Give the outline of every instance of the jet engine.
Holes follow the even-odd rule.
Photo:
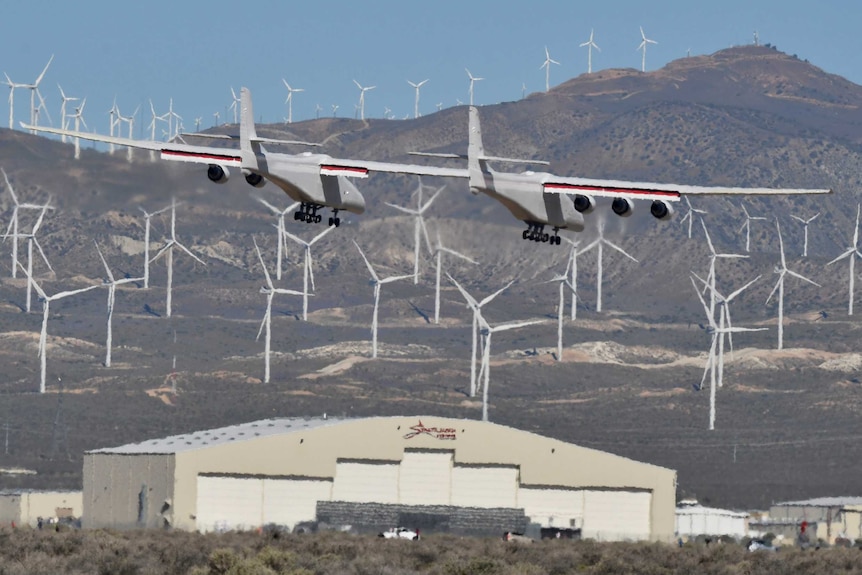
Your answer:
[[[595,209],[596,205],[595,199],[591,196],[578,194],[574,196],[573,201],[574,207],[578,213],[591,213]]]
[[[654,200],[650,207],[650,212],[652,216],[660,220],[670,220],[674,213],[673,206],[670,204],[661,200]]]
[[[244,175],[246,180],[248,184],[254,187],[259,188],[263,187],[267,181],[260,174],[248,171],[248,172],[244,171]]]
[[[225,168],[219,165],[213,164],[209,164],[207,172],[207,176],[210,181],[217,183],[222,184],[227,182],[229,178],[229,171]]]
[[[617,215],[623,217],[628,217],[632,215],[633,211],[633,204],[631,200],[627,198],[618,197],[613,200],[612,205],[612,211]]]

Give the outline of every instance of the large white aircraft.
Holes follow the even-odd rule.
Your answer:
[[[681,195],[757,195],[820,194],[831,193],[830,189],[795,189],[712,187],[564,177],[545,172],[526,171],[519,173],[494,171],[488,164],[492,161],[535,164],[548,164],[543,161],[501,158],[485,155],[478,109],[472,105],[469,109],[468,155],[413,152],[414,155],[468,159],[468,168],[448,176],[468,178],[470,190],[475,194],[481,192],[499,201],[518,219],[526,223],[528,227],[522,234],[522,239],[540,242],[562,243],[557,231],[564,229],[578,232],[584,230],[584,215],[594,211],[597,197],[612,198],[611,209],[617,216],[628,217],[634,212],[634,200],[651,200],[650,213],[661,221],[671,218],[674,212],[673,203],[679,201]],[[553,228],[553,235],[544,232],[545,225]]]
[[[320,223],[323,217],[317,212],[325,207],[333,210],[329,225],[340,225],[339,211],[344,210],[360,215],[365,209],[365,198],[348,178],[365,178],[372,171],[447,177],[466,177],[466,170],[441,167],[354,160],[337,159],[325,154],[304,153],[298,154],[277,153],[266,150],[263,144],[288,144],[319,145],[259,137],[256,132],[251,94],[244,86],[241,90],[240,136],[217,136],[202,134],[189,134],[183,135],[234,140],[239,139],[239,149],[223,147],[200,146],[181,143],[138,140],[22,124],[28,129],[88,140],[157,151],[164,160],[199,163],[207,165],[207,177],[214,183],[226,183],[230,176],[229,168],[239,168],[248,183],[255,187],[261,187],[269,180],[279,187],[292,199],[301,203],[301,208],[294,215],[294,219],[310,223]]]

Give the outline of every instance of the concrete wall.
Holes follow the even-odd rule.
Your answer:
[[[11,525],[13,521],[17,527],[28,525],[36,528],[40,516],[46,521],[51,518],[57,518],[62,516],[81,517],[83,512],[83,502],[82,491],[20,491],[0,494],[0,525]]]

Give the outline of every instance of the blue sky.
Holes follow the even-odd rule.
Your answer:
[[[352,80],[377,87],[366,94],[366,117],[382,118],[387,106],[397,120],[413,113],[414,91],[406,81],[430,80],[421,90],[420,114],[432,114],[440,102],[446,108],[468,100],[469,81],[465,69],[486,79],[475,84],[475,102],[481,105],[520,99],[524,84],[528,93],[545,89],[544,48],[562,64],[551,68],[551,86],[586,72],[587,50],[579,47],[593,30],[601,52],[593,52],[593,70],[641,66],[639,25],[658,44],[648,46],[646,68],[651,71],[687,54],[706,54],[734,45],[752,43],[755,29],[760,41],[862,84],[862,59],[859,26],[862,4],[850,1],[805,2],[797,0],[716,0],[705,2],[668,0],[542,1],[533,2],[440,0],[426,2],[398,0],[360,1],[179,1],[149,0],[142,2],[6,0],[0,18],[0,71],[21,84],[34,81],[51,55],[55,57],[40,87],[54,126],[60,125],[59,83],[69,97],[87,97],[84,118],[91,130],[108,133],[110,107],[115,96],[123,115],[140,106],[147,111],[136,122],[136,138],[150,121],[149,98],[159,115],[167,111],[170,97],[188,132],[194,130],[195,118],[202,117],[202,128],[213,126],[215,111],[232,120],[230,87],[249,86],[254,96],[256,116],[266,122],[283,121],[287,114],[282,78],[305,91],[294,96],[293,121],[315,118],[317,104],[330,116],[334,104],[340,117],[352,117],[360,94]],[[22,89],[15,93],[15,122],[28,119],[29,96]],[[8,87],[0,84],[0,126],[8,126]]]

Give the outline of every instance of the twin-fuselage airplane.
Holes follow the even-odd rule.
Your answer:
[[[494,157],[485,154],[478,109],[470,105],[467,155],[424,153],[415,153],[424,156],[467,159],[467,169],[357,160],[344,160],[316,153],[287,154],[268,151],[262,144],[316,144],[259,137],[256,132],[251,95],[247,88],[241,88],[240,137],[197,135],[201,137],[239,139],[239,149],[129,139],[22,124],[27,129],[96,141],[157,151],[162,159],[207,164],[207,177],[218,184],[228,181],[230,168],[238,168],[251,186],[262,187],[268,179],[301,205],[294,219],[317,224],[323,219],[318,210],[329,208],[334,212],[328,221],[330,226],[340,225],[339,210],[360,214],[365,211],[365,198],[348,178],[366,178],[371,171],[467,179],[472,193],[483,193],[502,203],[515,218],[527,224],[528,228],[522,234],[523,239],[560,245],[559,230],[583,231],[585,214],[590,214],[596,207],[596,197],[612,198],[611,210],[624,218],[633,214],[635,200],[651,200],[650,213],[660,220],[670,219],[674,212],[673,205],[683,195],[773,195],[830,193],[830,189],[793,189],[714,187],[563,177],[545,172],[497,172],[488,165],[491,161],[546,165],[543,161]],[[553,227],[553,235],[545,232],[545,226]]]

